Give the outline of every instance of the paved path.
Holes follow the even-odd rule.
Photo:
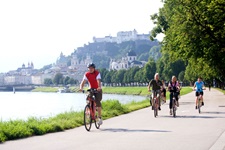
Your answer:
[[[164,150],[209,150],[225,150],[225,95],[215,90],[209,91],[205,91],[205,105],[202,109],[202,114],[200,114],[194,109],[195,105],[193,100],[194,96],[194,92],[181,97],[180,102],[180,106],[177,112],[178,117],[176,118],[169,116],[168,104],[164,104],[158,118],[154,118],[152,110],[147,108],[124,115],[103,121],[105,122],[99,131],[93,126],[91,132],[88,132],[82,127],[77,128],[63,132],[44,135],[45,136],[37,136],[20,140],[10,141],[0,144],[0,150],[91,150],[138,150],[149,150],[153,149]]]

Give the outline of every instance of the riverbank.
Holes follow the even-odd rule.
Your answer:
[[[0,142],[28,137],[38,135],[42,135],[48,133],[63,131],[69,129],[75,128],[83,125],[83,111],[79,112],[66,112],[58,115],[54,117],[46,118],[30,118],[26,121],[22,120],[9,121],[5,122],[0,121]],[[122,104],[117,100],[111,100],[102,102],[103,111],[102,114],[103,119],[106,119],[131,112],[140,109],[147,107],[150,105],[148,99],[145,100],[140,102],[133,102],[126,104]],[[183,88],[181,92],[181,96],[188,93],[192,91],[192,89],[190,88]],[[117,88],[118,92],[119,91],[123,89]],[[146,90],[146,87],[141,90]],[[168,93],[167,96],[169,95]]]

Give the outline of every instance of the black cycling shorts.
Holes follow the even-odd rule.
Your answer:
[[[203,97],[203,92],[196,92],[196,96],[202,95]]]

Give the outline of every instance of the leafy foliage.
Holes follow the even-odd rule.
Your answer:
[[[164,0],[164,7],[160,9],[158,14],[151,15],[151,18],[156,25],[156,27],[152,30],[151,39],[155,37],[160,33],[164,33],[165,37],[162,43],[162,51],[169,52],[170,56],[177,58],[185,59],[189,61],[187,69],[185,73],[185,78],[191,80],[194,78],[193,75],[194,73],[196,78],[200,73],[208,78],[213,77],[211,70],[215,71],[221,80],[224,80],[225,76],[225,21],[225,0],[197,0],[193,1],[185,0]],[[203,69],[207,69],[207,67],[210,71],[201,73]],[[197,68],[193,70],[193,68]]]

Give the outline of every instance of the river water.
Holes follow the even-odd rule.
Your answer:
[[[29,117],[47,118],[53,116],[54,116],[60,113],[71,111],[78,111],[83,110],[86,104],[86,95],[82,93],[53,93],[31,92],[18,92],[14,94],[12,93],[14,92],[0,92],[0,117],[1,121],[6,121],[10,120],[21,119],[25,120]],[[114,99],[119,100],[122,104],[128,103],[132,101],[141,101],[145,99],[145,97],[139,96],[124,95],[108,94],[103,94],[103,101]]]

